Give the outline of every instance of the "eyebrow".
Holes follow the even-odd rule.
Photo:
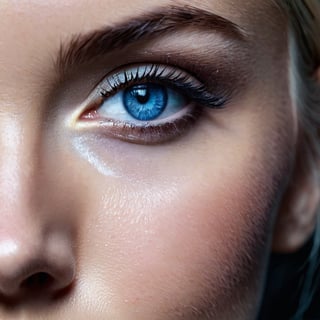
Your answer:
[[[186,27],[194,27],[220,33],[234,40],[245,40],[246,35],[240,26],[223,17],[208,11],[187,5],[185,6],[171,6],[164,8],[159,8],[152,11],[113,26],[109,26],[83,34],[72,35],[69,41],[60,45],[56,62],[56,66],[60,76],[62,77],[71,69],[85,63],[88,63],[115,50],[119,50],[129,45],[142,40],[146,40]]]

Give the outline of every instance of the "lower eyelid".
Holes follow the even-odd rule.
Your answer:
[[[144,122],[125,122],[109,120],[102,120],[98,118],[85,118],[75,123],[75,129],[80,130],[81,134],[92,133],[108,139],[115,139],[130,143],[146,145],[152,145],[161,144],[172,141],[179,137],[183,136],[194,127],[200,120],[204,109],[191,103],[188,107],[182,110],[172,118],[166,118],[165,121],[158,120],[154,120],[148,123]]]
[[[112,138],[131,143],[149,145],[161,144],[172,141],[181,136],[185,135],[189,130],[190,132],[198,120],[202,113],[201,108],[197,108],[193,113],[188,113],[174,121],[171,121],[160,124],[151,123],[139,126],[133,125],[129,123],[122,123],[109,121],[100,123],[99,128],[95,127],[99,132],[101,134],[108,138]]]

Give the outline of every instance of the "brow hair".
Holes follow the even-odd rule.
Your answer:
[[[87,34],[80,34],[72,35],[70,40],[65,43],[61,43],[56,61],[56,69],[62,76],[71,69],[81,64],[90,62],[99,57],[107,54],[115,50],[119,50],[129,45],[141,40],[147,40],[163,34],[171,32],[180,28],[189,27],[203,28],[212,31],[216,31],[236,40],[245,40],[246,36],[244,30],[234,23],[214,13],[191,6],[170,6],[163,8],[158,8],[150,12],[120,23],[114,26],[107,26],[100,29],[92,31]]]

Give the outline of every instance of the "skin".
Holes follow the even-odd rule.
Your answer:
[[[254,319],[261,299],[267,259],[272,240],[272,232],[280,201],[290,178],[297,140],[297,114],[290,97],[288,74],[288,52],[286,22],[270,1],[186,1],[190,5],[204,9],[237,23],[247,34],[246,45],[233,43],[216,32],[184,30],[133,46],[130,50],[112,53],[98,62],[74,70],[59,84],[55,83],[56,72],[53,61],[61,43],[75,33],[92,31],[105,25],[113,25],[155,8],[151,1],[136,0],[52,1],[0,1],[0,198],[2,218],[0,224],[0,319],[163,319]],[[77,117],[93,87],[111,70],[135,59],[142,64],[151,57],[195,53],[204,49],[206,59],[195,62],[204,67],[222,62],[221,69],[238,76],[229,81],[237,89],[223,110],[206,110],[193,127],[172,141],[155,145],[135,144],[104,136],[100,126],[82,123]],[[39,281],[39,272],[51,275],[51,282]],[[158,0],[157,4],[164,7],[173,3],[165,0]]]

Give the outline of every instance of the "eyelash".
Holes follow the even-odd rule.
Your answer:
[[[194,83],[189,79],[192,77],[185,72],[169,66],[151,64],[153,65],[147,65],[140,67],[144,69],[143,76],[139,75],[140,68],[137,67],[135,73],[130,72],[129,74],[125,71],[122,73],[125,77],[125,81],[121,81],[121,79],[115,75],[112,76],[114,83],[108,83],[111,90],[107,90],[102,88],[100,93],[102,97],[107,98],[132,85],[136,84],[152,82],[155,83],[160,83],[166,85],[187,95],[189,99],[191,99],[199,105],[215,108],[220,108],[224,104],[226,99],[215,95],[206,90],[205,86],[200,82]],[[162,76],[166,71],[170,71],[166,76]]]
[[[89,108],[81,115],[80,119],[87,122],[98,121],[99,126],[104,130],[107,136],[134,143],[143,144],[157,144],[170,141],[182,135],[194,125],[205,107],[213,109],[221,109],[226,103],[228,99],[226,94],[216,94],[209,91],[203,83],[188,73],[173,66],[157,64],[144,64],[146,65],[129,66],[113,73],[105,78],[97,87],[95,91],[93,102],[89,104]],[[112,119],[100,119],[97,111],[103,104],[107,100],[123,90],[135,85],[149,83],[158,84],[176,91],[188,100],[189,104],[182,108],[188,111],[177,119],[161,119],[162,121],[155,120],[141,122],[127,121],[119,121]]]

